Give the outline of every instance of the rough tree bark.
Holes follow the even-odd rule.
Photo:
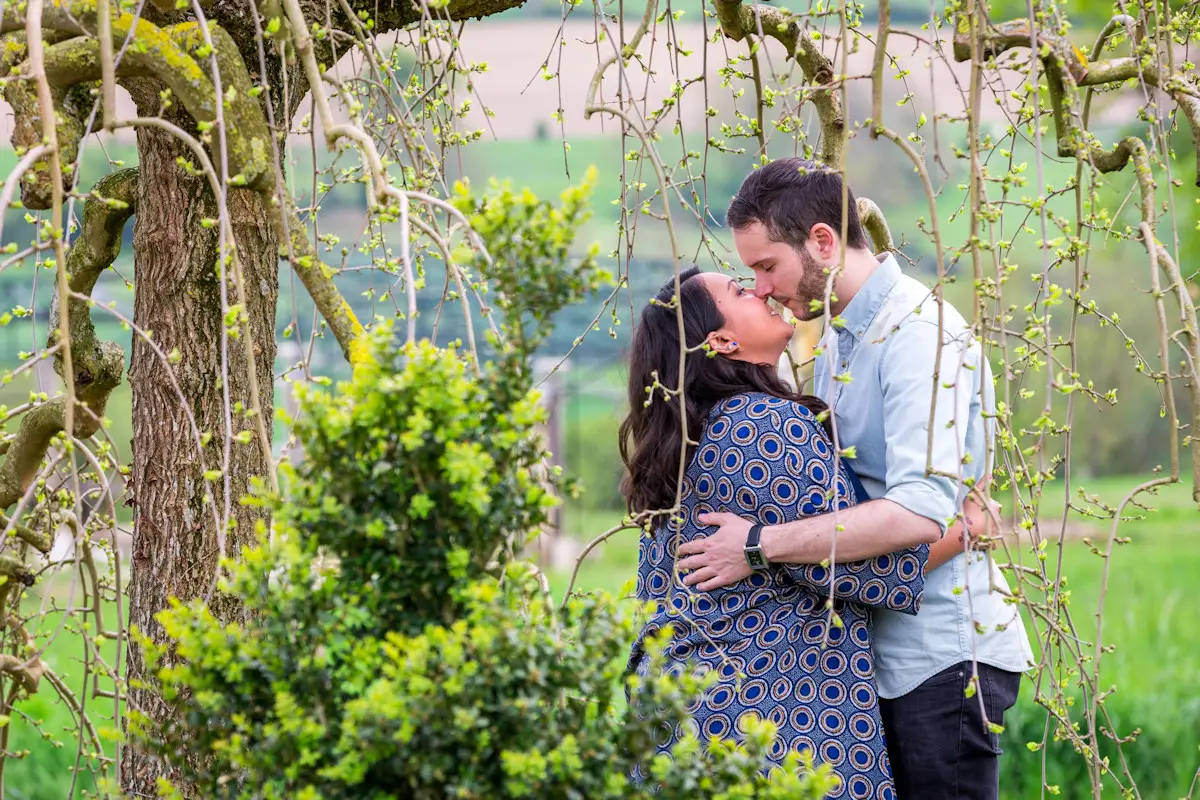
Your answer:
[[[158,644],[165,639],[155,616],[174,596],[184,601],[207,595],[214,612],[226,622],[240,621],[243,611],[235,599],[212,592],[219,553],[216,525],[203,497],[209,490],[221,506],[222,482],[205,483],[204,471],[221,467],[225,425],[221,363],[222,317],[216,228],[202,229],[201,219],[217,217],[216,202],[204,178],[186,175],[175,163],[176,156],[187,156],[182,145],[160,131],[143,129],[138,134],[141,188],[134,230],[135,272],[135,321],[153,334],[153,345],[168,354],[177,348],[181,360],[173,368],[181,392],[201,431],[213,434],[200,462],[188,421],[167,368],[150,343],[136,337],[129,375],[133,398],[133,460],[129,502],[135,506],[132,569],[129,591],[130,623]],[[265,414],[272,414],[272,371],[275,354],[274,320],[278,293],[278,248],[261,198],[247,190],[231,190],[228,206],[248,301],[240,338],[229,340],[227,373],[230,404],[252,409],[245,346],[254,346],[261,403]],[[235,554],[252,540],[260,510],[237,503],[249,491],[251,478],[265,476],[271,467],[256,436],[245,444],[233,441],[230,470],[233,528],[226,537],[225,552]],[[151,685],[138,686],[149,678],[141,645],[133,638],[128,646],[129,705],[159,722],[170,713]],[[123,763],[122,786],[126,795],[153,797],[162,764],[130,751]],[[234,432],[253,429],[254,421],[234,412]]]

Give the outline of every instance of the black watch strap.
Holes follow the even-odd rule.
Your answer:
[[[745,558],[748,566],[755,571],[768,570],[769,564],[762,550],[760,542],[763,525],[759,523],[754,523],[749,531],[744,549]]]

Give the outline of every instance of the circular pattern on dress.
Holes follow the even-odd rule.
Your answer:
[[[734,492],[734,486],[731,480],[727,476],[722,476],[717,479],[716,490],[717,499],[723,504],[728,505],[732,500]]]
[[[792,419],[785,423],[784,428],[784,433],[791,442],[797,445],[807,445],[811,436],[812,426],[811,422],[798,419]]]
[[[873,738],[876,732],[876,721],[868,714],[860,712],[853,715],[850,719],[850,728],[856,737],[864,740]]]
[[[697,594],[692,596],[692,607],[693,613],[699,616],[706,616],[717,608],[715,601],[707,594]]]
[[[872,685],[864,681],[853,684],[849,692],[851,701],[855,707],[861,710],[866,711],[873,709],[876,705],[877,700],[875,691]]]
[[[771,482],[771,496],[774,501],[782,505],[788,505],[794,503],[799,496],[799,490],[794,480],[786,476],[780,476]]]
[[[725,449],[720,461],[720,468],[727,473],[738,473],[741,469],[743,462],[743,456],[740,450],[733,448]]]
[[[711,471],[716,467],[721,455],[720,449],[716,444],[709,443],[701,447],[697,452],[696,459],[702,469]]]
[[[833,677],[840,676],[846,669],[847,663],[845,655],[838,650],[834,649],[829,649],[822,655],[822,670],[828,676]]]
[[[760,647],[767,648],[771,648],[784,641],[786,634],[785,629],[780,625],[768,625],[756,638],[756,642]]]
[[[706,437],[710,440],[716,442],[723,438],[728,432],[731,426],[730,417],[722,415],[718,417],[710,424],[705,432]]]
[[[846,755],[846,749],[844,745],[836,739],[828,739],[821,743],[820,750],[820,757],[822,762],[828,764],[833,767],[838,767],[844,762]],[[825,725],[822,719],[822,728],[824,731]]]
[[[843,682],[833,679],[822,682],[819,694],[820,700],[830,706],[840,706],[847,698],[847,687]]]
[[[871,560],[871,567],[874,573],[881,577],[888,577],[895,569],[895,562],[893,554],[886,554],[877,557]]]
[[[732,660],[727,660],[719,668],[721,679],[727,681],[734,681],[738,676],[741,670],[737,662]]]
[[[766,624],[766,618],[762,611],[751,607],[738,617],[737,623],[737,629],[739,633],[747,637],[753,635],[762,627]]]
[[[794,648],[790,648],[783,649],[779,656],[777,663],[778,671],[786,675],[791,672],[797,661],[797,656]]]
[[[802,705],[794,708],[790,715],[789,720],[793,729],[800,733],[808,733],[814,728],[816,721],[811,709],[806,706]]]
[[[754,443],[757,433],[757,428],[753,423],[744,421],[733,425],[730,438],[734,444],[744,447],[752,445]],[[734,452],[735,448],[728,448],[726,452]]]
[[[705,721],[703,727],[703,732],[706,738],[724,738],[730,734],[731,730],[731,721],[728,715],[718,712],[710,715]]]
[[[815,681],[811,678],[806,676],[796,681],[794,690],[796,699],[802,703],[806,704],[811,703],[816,696],[817,691]]]
[[[869,747],[864,744],[856,744],[851,747],[848,752],[848,760],[851,766],[864,771],[868,770],[872,765],[875,759],[875,755]]]
[[[749,397],[745,395],[734,395],[725,402],[723,410],[726,414],[733,415],[745,408],[749,401]]]
[[[768,464],[761,459],[755,459],[747,462],[745,467],[744,474],[745,480],[748,486],[754,488],[761,488],[767,485],[770,480],[771,474]]]
[[[768,525],[776,525],[781,524],[786,521],[785,515],[781,508],[772,504],[764,504],[759,507],[759,515],[763,524]]]
[[[809,644],[816,644],[822,641],[824,638],[826,626],[824,619],[817,619],[809,622],[804,625],[804,641]]]
[[[646,586],[653,594],[662,594],[667,590],[669,583],[669,578],[667,572],[661,569],[655,569],[648,574],[646,581]]]
[[[792,738],[789,744],[791,750],[800,753],[807,751],[815,755],[816,751],[815,742],[809,737],[804,735],[800,735]]]
[[[715,638],[720,638],[729,632],[734,626],[733,622],[727,617],[722,617],[713,623],[709,632]]]
[[[746,416],[750,419],[761,419],[768,414],[771,404],[764,400],[758,400],[750,403],[746,411]]]
[[[775,666],[777,659],[775,652],[771,650],[766,650],[756,656],[749,659],[746,668],[747,674],[753,677],[759,677],[772,670]]]
[[[847,789],[851,797],[857,800],[869,800],[873,793],[874,788],[870,781],[861,775],[853,775],[847,782]]]
[[[915,556],[908,554],[899,557],[897,570],[901,579],[906,580],[911,580],[917,575],[921,568],[919,560]]]
[[[782,438],[776,433],[771,432],[762,434],[756,442],[756,450],[761,456],[769,461],[778,461],[784,454],[786,449]]]
[[[721,607],[723,612],[730,615],[737,612],[746,602],[745,595],[739,593],[729,592],[721,600]]]
[[[747,706],[756,705],[768,696],[767,684],[762,679],[753,679],[743,683],[741,690],[738,694],[739,700],[742,704]]]
[[[835,589],[834,594],[843,598],[850,598],[857,594],[859,590],[860,583],[857,577],[843,574],[835,583]]]
[[[736,490],[736,502],[738,507],[743,511],[753,513],[758,503],[758,499],[754,489],[748,486],[742,486]]]
[[[698,476],[695,485],[695,496],[700,499],[709,499],[713,495],[715,488],[715,483],[711,475],[706,474]]]
[[[862,598],[865,603],[872,605],[877,605],[883,600],[886,595],[887,589],[883,581],[878,579],[872,579],[864,584],[862,588]]]
[[[854,655],[851,659],[851,671],[858,677],[864,679],[869,679],[873,678],[872,660],[869,654],[865,652],[861,652]]]
[[[862,647],[867,647],[871,645],[869,628],[865,622],[861,621],[856,621],[849,626],[852,640],[858,645]]]
[[[813,646],[806,649],[800,656],[800,661],[802,669],[809,673],[815,672],[818,666],[820,657],[820,651],[819,647]]]
[[[889,598],[888,605],[894,609],[904,609],[910,606],[912,599],[912,592],[905,586],[901,585],[894,588]]]

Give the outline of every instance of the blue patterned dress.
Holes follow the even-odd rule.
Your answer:
[[[821,566],[775,566],[733,585],[710,592],[687,591],[674,569],[676,543],[713,533],[696,520],[702,512],[727,511],[771,525],[832,510],[847,507],[856,501],[854,481],[846,470],[836,474],[832,445],[814,415],[800,404],[756,392],[730,397],[712,411],[685,479],[680,522],[663,524],[641,542],[637,594],[640,600],[653,602],[655,610],[634,647],[630,667],[640,674],[648,672],[649,660],[641,645],[644,637],[671,625],[675,636],[667,650],[668,670],[718,671],[720,678],[691,707],[693,731],[704,741],[713,736],[738,737],[744,716],[770,719],[779,730],[770,759],[779,764],[789,751],[811,750],[817,761],[829,764],[841,779],[833,798],[895,800],[874,680],[870,630],[870,606],[916,614],[923,588],[928,546],[836,567],[834,608],[843,624],[830,626],[827,608],[830,572]],[[666,751],[684,732],[676,729],[659,747]]]

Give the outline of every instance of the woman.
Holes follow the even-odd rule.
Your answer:
[[[928,546],[868,561],[838,565],[833,578],[823,566],[771,566],[730,587],[700,594],[684,586],[674,564],[677,544],[710,532],[697,522],[698,514],[725,510],[769,524],[845,507],[864,498],[854,475],[835,456],[820,400],[795,393],[778,378],[776,366],[794,331],[791,325],[734,280],[693,268],[679,276],[685,350],[682,392],[677,392],[681,349],[674,280],[666,284],[643,313],[632,344],[629,391],[630,413],[621,426],[621,450],[628,472],[622,489],[632,515],[674,509],[680,484],[681,443],[685,424],[688,441],[678,509],[672,514],[655,514],[640,549],[637,597],[654,603],[654,612],[633,649],[630,668],[644,674],[651,668],[642,641],[670,625],[673,639],[666,652],[668,670],[718,671],[718,680],[691,706],[693,728],[703,742],[713,736],[737,737],[749,715],[769,719],[779,730],[769,758],[778,765],[790,751],[810,750],[817,761],[829,764],[842,780],[833,798],[895,798],[875,690],[870,644],[870,605],[917,613]],[[676,729],[659,746],[665,752],[684,732]]]

